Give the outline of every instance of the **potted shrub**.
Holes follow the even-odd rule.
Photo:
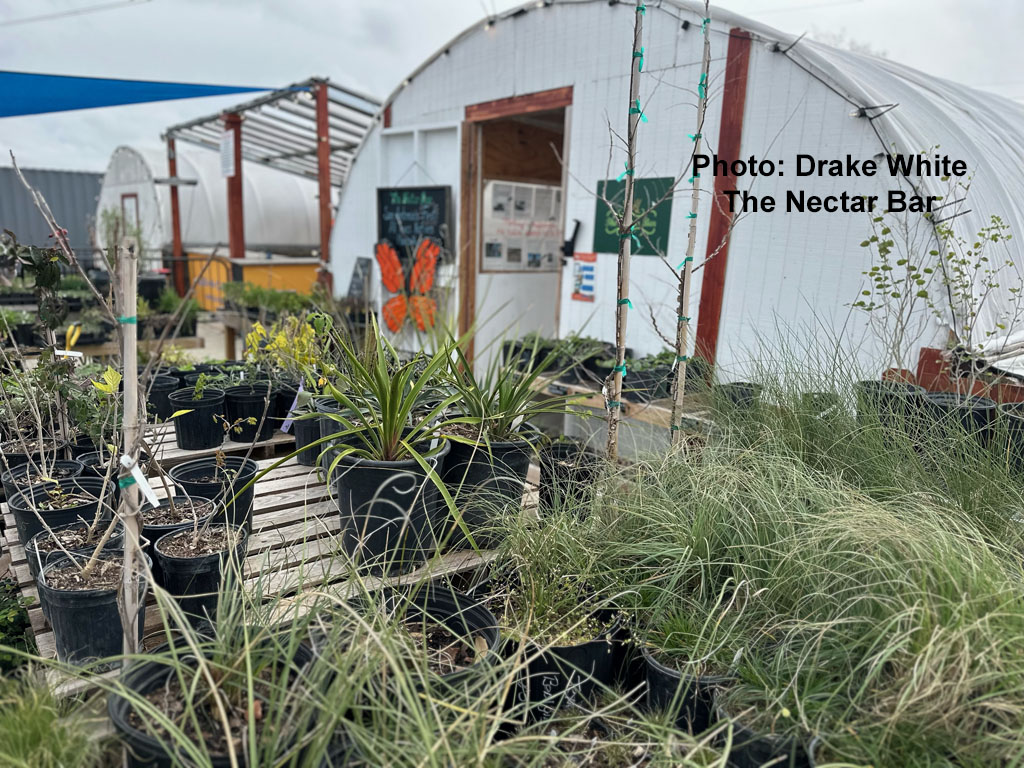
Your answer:
[[[78,521],[39,532],[25,545],[26,559],[33,579],[37,579],[43,567],[56,560],[65,558],[69,555],[80,559],[89,556],[100,546],[105,556],[118,557],[124,546],[123,528],[119,523],[108,537],[106,530],[107,526]]]
[[[185,617],[195,626],[202,622],[215,623],[219,595],[224,591],[226,577],[229,571],[237,575],[237,584],[244,576],[244,562],[247,549],[248,532],[245,528],[233,525],[211,525],[207,523],[200,525],[196,523],[165,534],[153,544],[155,559],[158,563],[163,587],[179,604]]]
[[[20,541],[27,542],[39,532],[81,521],[91,524],[111,518],[114,483],[105,479],[82,477],[74,477],[59,483],[47,482],[32,486],[14,495],[8,500],[9,508],[15,519]]]
[[[50,563],[43,568],[37,580],[40,601],[53,629],[58,660],[68,663],[79,665],[118,655],[122,653],[123,633],[121,614],[121,599],[123,563],[120,557],[106,557],[95,551],[90,558],[66,557]],[[140,641],[144,630],[146,582],[140,575],[138,627]]]
[[[627,375],[624,380],[623,391],[626,396],[639,402],[648,402],[668,396],[672,374],[675,363],[675,352],[667,349],[655,355],[650,355],[634,360],[627,364]]]
[[[566,383],[578,384],[585,375],[586,367],[590,360],[604,354],[605,344],[594,338],[571,333],[555,345],[559,353],[553,367],[559,372],[559,380]]]
[[[28,464],[21,464],[0,474],[0,483],[3,487],[5,497],[10,498],[19,492],[38,484],[51,481],[58,482],[78,477],[82,474],[84,467],[80,461],[61,459],[46,465]]]
[[[537,430],[529,425],[529,418],[546,413],[564,413],[573,396],[538,393],[537,379],[541,371],[550,367],[558,353],[555,349],[539,361],[531,354],[535,367],[526,369],[503,363],[499,356],[493,356],[484,372],[477,376],[459,344],[454,344],[455,356],[447,374],[450,384],[457,396],[458,416],[451,418],[442,431],[454,443],[443,473],[444,481],[459,510],[464,527],[472,532],[477,544],[489,547],[497,542],[494,532],[501,517],[510,510],[517,512],[521,506],[526,476],[538,437]],[[445,532],[449,547],[455,549],[467,546],[465,531],[452,519]]]
[[[208,387],[201,376],[195,386],[170,393],[168,399],[175,410],[171,416],[175,424],[176,445],[183,450],[206,450],[219,447],[224,439],[224,431],[218,417],[223,417],[225,396],[222,390]]]
[[[144,503],[138,513],[140,525],[140,537],[143,542],[142,550],[153,560],[152,571],[154,583],[165,587],[161,575],[159,558],[155,557],[152,550],[152,544],[166,534],[186,528],[197,527],[206,524],[218,510],[212,500],[201,497],[178,496],[168,492],[156,508]]]
[[[158,421],[166,421],[171,417],[174,411],[169,396],[180,388],[180,383],[177,377],[168,375],[156,375],[152,380],[147,391],[147,400],[148,410]]]
[[[183,492],[186,497],[209,499],[218,507],[218,513],[214,519],[250,530],[254,497],[254,480],[260,468],[254,460],[242,457],[218,455],[193,460],[173,467],[168,474],[170,478]]]

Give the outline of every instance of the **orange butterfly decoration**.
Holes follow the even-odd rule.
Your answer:
[[[435,325],[436,301],[427,295],[433,286],[441,247],[435,240],[424,236],[417,245],[407,292],[404,268],[394,247],[386,241],[375,245],[375,254],[381,273],[382,283],[389,292],[396,294],[382,306],[382,316],[389,330],[396,334],[401,328],[407,316],[411,316],[419,331]]]

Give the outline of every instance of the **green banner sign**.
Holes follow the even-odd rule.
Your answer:
[[[675,180],[671,177],[635,179],[633,211],[636,234],[640,241],[639,247],[634,239],[631,254],[652,256],[667,254],[672,200],[671,194],[661,201]],[[616,217],[602,198],[608,199],[617,213],[621,213],[626,181],[598,181],[593,250],[599,253],[618,253],[620,237]],[[636,218],[656,204],[640,221]]]

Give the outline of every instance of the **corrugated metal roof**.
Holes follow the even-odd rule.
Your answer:
[[[22,169],[27,181],[42,193],[59,224],[67,229],[70,242],[76,252],[86,253],[92,250],[91,230],[93,226],[102,177],[101,173],[93,172],[41,169]],[[0,167],[0,231],[7,229],[13,232],[21,244],[43,246],[52,244],[49,228],[12,167]]]

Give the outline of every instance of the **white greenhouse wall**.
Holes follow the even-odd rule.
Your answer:
[[[873,157],[895,145],[896,151],[914,153],[936,143],[971,166],[980,210],[954,225],[971,233],[992,213],[1005,217],[1016,235],[1007,256],[1020,265],[1024,214],[1010,203],[1024,196],[1024,107],[893,64],[804,41],[786,55],[771,50],[774,41],[791,42],[791,37],[726,11],[713,10],[709,111],[703,130],[709,153],[716,151],[729,29],[738,26],[752,33],[741,154],[787,160],[784,177],[739,180],[755,194],[773,194],[782,206],[788,188],[824,196],[844,192],[885,195],[887,189],[907,185],[884,174],[873,179],[797,177],[791,165],[798,151],[822,157]],[[557,0],[548,7],[523,6],[523,12],[469,29],[415,73],[390,99],[392,133],[462,122],[467,105],[573,85],[567,148],[569,166],[565,194],[565,232],[571,233],[574,219],[581,221],[576,251],[592,251],[596,182],[619,175],[625,155],[622,146],[610,147],[609,127],[624,134],[634,6],[602,0]],[[851,309],[870,265],[870,252],[859,245],[871,233],[868,214],[776,213],[744,216],[734,227],[729,253],[718,345],[719,376],[725,381],[751,376],[762,360],[781,353],[807,358],[830,353],[838,341],[841,358],[871,376],[892,362],[866,314]],[[651,121],[641,126],[637,178],[680,175],[692,145],[686,135],[694,131],[695,84],[699,71],[701,2],[668,0],[648,7],[644,29],[645,65],[640,100]],[[421,142],[386,141],[379,127],[369,133],[354,163],[333,234],[332,260],[338,288],[346,287],[355,255],[371,255],[376,235],[375,187],[386,183],[424,184],[419,164],[411,174],[396,176],[409,156],[433,169],[435,153]],[[685,250],[689,188],[681,189],[673,202],[667,265],[655,257],[633,257],[627,345],[640,354],[659,351],[664,345],[650,318],[669,336],[675,328],[676,267]],[[559,301],[559,334],[578,331],[609,340],[614,335],[615,254],[599,254],[595,303],[572,301],[572,264],[563,268]],[[900,363],[913,368],[919,346],[943,346],[947,329],[923,310],[910,320],[914,344]],[[707,222],[714,178],[704,171],[695,262],[700,265],[706,251]],[[456,153],[438,152],[450,166],[429,177],[445,176],[458,202],[461,160]],[[511,281],[491,280],[476,286],[494,308],[506,300]],[[851,115],[857,104],[890,104],[900,107],[873,121]],[[516,308],[502,315],[509,323],[544,295],[516,297]],[[698,326],[702,271],[695,273],[690,314]],[[985,312],[984,323],[995,324],[1007,298],[998,294]]]
[[[243,166],[243,197],[246,249],[253,250],[281,248],[293,250],[319,248],[317,187],[316,182],[247,161]],[[138,194],[140,223],[146,248],[165,251],[171,248],[170,193],[168,184],[154,184],[154,179],[168,178],[166,150],[159,148],[121,146],[114,151],[104,177],[97,207],[97,222],[101,221],[102,212],[110,208],[120,210],[122,193]],[[183,149],[178,146],[178,174],[181,179],[195,179],[198,184],[179,187],[183,242],[186,247],[226,246],[228,241],[226,180],[220,175],[219,154],[201,149]]]

